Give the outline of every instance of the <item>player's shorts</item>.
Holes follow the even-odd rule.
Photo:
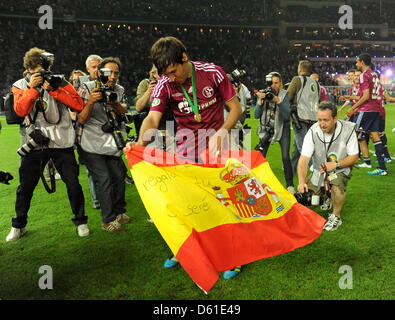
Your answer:
[[[356,112],[347,120],[354,123],[356,123],[356,121],[358,117],[359,112]]]
[[[362,111],[358,113],[356,121],[355,120],[356,125],[356,129],[359,141],[360,140],[366,139],[366,135],[364,138],[360,137],[359,133],[362,132],[366,134],[370,133],[371,132],[380,132],[382,127],[382,119],[379,114],[379,112],[366,112]]]
[[[379,132],[384,132],[385,130],[385,117],[381,117],[380,115],[380,128]]]

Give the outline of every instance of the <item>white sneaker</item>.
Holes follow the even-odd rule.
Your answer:
[[[335,231],[342,223],[341,218],[336,216],[332,214],[331,213],[327,222],[324,227],[325,230],[328,231]]]
[[[82,224],[77,227],[78,236],[79,235],[81,237],[85,237],[89,235],[90,231],[88,228],[87,224]]]
[[[291,194],[295,194],[295,190],[293,186],[288,186],[287,189],[287,191],[291,193]]]
[[[359,168],[372,168],[372,165],[368,165],[368,164],[364,162],[360,164],[356,164],[355,166]]]
[[[24,236],[27,232],[25,228],[16,228],[12,227],[10,232],[6,238],[6,242],[18,240],[20,238]]]
[[[325,231],[327,227],[331,224],[333,219],[333,218],[336,216],[332,213],[328,215],[328,217],[327,221],[324,226],[323,228]]]

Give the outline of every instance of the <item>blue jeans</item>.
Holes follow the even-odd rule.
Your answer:
[[[88,179],[89,189],[90,187],[90,192],[92,200],[94,206],[100,205],[98,200],[96,194],[95,184],[94,184],[92,176],[89,171],[87,167],[86,170],[86,171]]]
[[[90,153],[82,151],[81,154],[83,160],[92,176],[98,200],[100,204],[103,223],[108,223],[115,220],[117,215],[126,212],[125,189],[125,182],[126,168],[121,157],[110,156]]]

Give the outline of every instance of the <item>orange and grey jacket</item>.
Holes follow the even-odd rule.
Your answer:
[[[84,105],[83,101],[72,85],[65,81],[64,85],[53,91],[48,92],[44,90],[42,97],[44,112],[38,112],[34,126],[27,121],[26,135],[23,144],[29,139],[29,134],[34,128],[40,128],[42,131],[50,140],[47,148],[68,148],[73,146],[75,142],[75,132],[71,120],[68,108],[74,111],[78,112],[82,110]],[[30,115],[32,119],[34,115],[34,107],[43,89],[30,88],[25,78],[15,81],[12,87],[12,91],[14,95],[14,109],[17,115],[24,117]]]

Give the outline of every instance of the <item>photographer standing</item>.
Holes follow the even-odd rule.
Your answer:
[[[140,128],[143,121],[145,117],[150,110],[150,106],[152,102],[151,96],[154,89],[160,77],[159,76],[157,68],[153,65],[150,71],[150,79],[144,79],[139,83],[136,94],[135,103],[136,107],[136,111],[140,113],[141,117],[134,121],[135,125],[137,138],[139,137]],[[164,138],[158,140],[164,143],[157,143],[155,138],[155,141],[148,146],[150,147],[163,149],[170,153],[175,153],[175,140],[174,138],[176,130],[176,124],[174,120],[174,116],[170,110],[166,110],[164,115],[161,120],[159,126],[159,134]]]
[[[130,218],[126,215],[125,184],[126,169],[121,156],[124,145],[122,134],[125,126],[120,121],[119,116],[127,112],[124,103],[124,88],[117,83],[121,69],[121,64],[118,58],[108,57],[99,64],[98,80],[85,82],[79,91],[79,93],[85,102],[85,107],[78,115],[77,119],[80,126],[78,142],[82,149],[81,156],[89,171],[92,175],[101,209],[103,229],[110,232],[120,232],[125,231],[120,224],[130,223]]]
[[[328,220],[324,227],[325,231],[335,231],[342,223],[340,216],[342,208],[344,204],[346,195],[346,187],[351,177],[351,171],[352,167],[358,160],[358,142],[355,130],[355,123],[337,119],[337,109],[333,102],[323,102],[319,104],[317,115],[318,123],[314,124],[308,131],[304,139],[303,146],[297,169],[299,182],[298,187],[298,192],[303,193],[312,190],[316,193],[320,193],[325,180],[324,176],[326,173],[330,188],[330,192],[333,205],[333,213],[329,215]],[[313,168],[313,172],[308,182],[306,178],[308,166],[311,157]]]
[[[235,130],[230,131],[230,137],[231,149],[235,150],[243,148],[244,137],[245,133],[244,129],[249,129],[251,128],[247,125],[244,126],[244,123],[250,111],[251,98],[251,94],[249,90],[239,79],[246,74],[245,70],[235,69],[232,73],[227,75],[237,95],[239,101],[242,108],[242,113],[239,120],[233,128],[238,130],[237,134],[235,134]],[[224,103],[224,116],[225,122],[229,114],[229,109]]]
[[[135,103],[137,112],[145,112],[143,111],[149,112],[149,108],[151,101],[151,95],[154,89],[159,78],[158,72],[156,67],[154,66],[153,65],[149,73],[150,76],[149,79],[143,79],[139,84],[136,93]]]
[[[86,74],[80,70],[73,70],[70,76],[70,83],[72,83],[76,90],[78,91],[85,82],[92,81],[97,79],[97,74],[98,66],[103,59],[103,58],[95,54],[90,54],[87,58],[85,62],[87,74]],[[89,188],[93,206],[94,209],[100,209],[100,204],[97,198],[96,193],[96,187],[94,184],[92,176],[88,169],[86,167],[86,172],[88,180]],[[77,114],[73,113],[71,114],[73,122],[76,122]],[[85,165],[80,156],[79,158],[79,162],[81,165]],[[78,154],[80,154],[81,150],[78,144],[77,149]]]
[[[88,75],[84,74],[78,77],[73,85],[74,85],[77,91],[78,91],[85,82],[92,81],[97,79],[97,73],[99,64],[103,61],[103,58],[95,54],[92,54],[87,57],[85,64],[86,66],[86,70],[88,73]]]
[[[317,81],[310,78],[312,71],[312,63],[306,59],[299,62],[298,69],[298,75],[293,78],[288,88],[288,94],[291,105],[291,118],[293,123],[294,135],[294,149],[291,161],[294,173],[296,172],[297,164],[302,148],[303,140],[309,128],[317,121],[316,116],[317,107],[320,101],[320,87]]]
[[[229,76],[238,98],[242,107],[242,113],[239,120],[242,125],[243,125],[247,117],[247,114],[249,114],[250,108],[251,94],[249,90],[239,79],[235,77],[235,72],[238,72],[239,76],[240,77],[244,75],[245,75],[245,71],[236,69]]]
[[[260,119],[260,124],[258,128],[257,133],[260,139],[256,149],[260,151],[265,158],[270,145],[277,141],[280,143],[282,158],[284,174],[288,191],[293,194],[295,193],[293,185],[293,174],[290,156],[290,103],[287,95],[287,91],[282,88],[282,79],[280,74],[276,72],[271,72],[266,77],[268,88],[257,92],[257,97],[258,97],[254,115],[256,119]]]
[[[73,146],[75,139],[75,134],[68,108],[80,112],[83,108],[83,102],[71,84],[62,77],[52,75],[50,69],[54,60],[53,55],[37,48],[33,48],[25,53],[23,60],[24,67],[28,72],[25,78],[19,80],[13,84],[12,90],[14,97],[14,109],[16,114],[27,119],[26,135],[24,137],[24,145],[17,151],[21,156],[21,162],[19,170],[20,184],[17,189],[15,206],[16,218],[12,219],[12,228],[5,241],[17,240],[26,233],[27,216],[34,190],[47,163],[51,159],[66,185],[69,201],[74,215],[73,222],[77,227],[78,236],[89,236],[89,230],[87,226],[87,218],[84,211],[84,199],[83,192],[78,180],[78,166],[74,154]]]

